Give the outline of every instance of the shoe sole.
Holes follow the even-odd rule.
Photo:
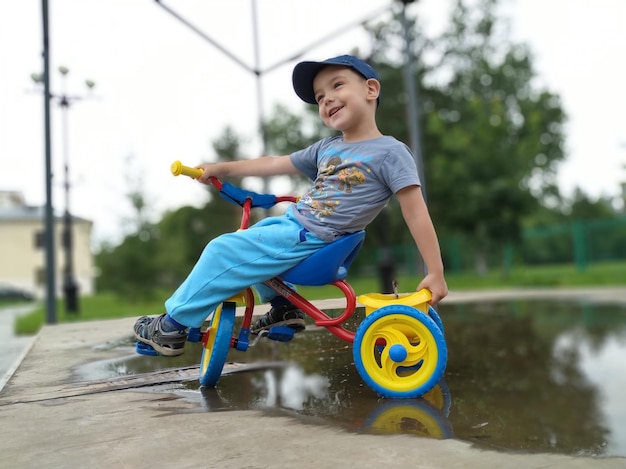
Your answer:
[[[160,345],[142,337],[135,333],[135,338],[141,342],[150,346],[162,355],[171,357],[176,356],[182,355],[184,352],[184,346],[179,349],[174,349],[160,346]]]

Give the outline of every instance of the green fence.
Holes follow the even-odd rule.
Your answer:
[[[517,266],[529,266],[555,264],[574,264],[580,270],[584,270],[590,263],[626,260],[626,216],[614,219],[585,221],[575,220],[567,224],[525,229],[519,243],[484,249],[487,254],[486,263],[489,268],[511,268]],[[455,273],[475,269],[477,248],[468,240],[460,236],[440,240],[447,272]],[[417,253],[415,246],[411,245],[395,246],[390,249],[396,268],[409,274],[415,274],[419,268],[416,263]],[[370,254],[367,264],[374,263],[381,258],[381,251]]]
[[[523,263],[528,265],[551,263],[574,263],[579,270],[584,270],[589,263],[626,259],[626,217],[617,219],[586,221],[574,221],[567,225],[530,229],[524,231],[523,242],[519,249],[520,256]]]

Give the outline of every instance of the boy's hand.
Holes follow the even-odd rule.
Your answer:
[[[203,170],[203,172],[201,176],[197,178],[197,181],[202,183],[205,184],[210,185],[210,184],[209,180],[211,176],[215,176],[214,171],[215,164],[201,164],[196,166],[195,167],[195,168]]]
[[[416,290],[418,291],[424,288],[428,289],[431,293],[432,297],[429,303],[434,306],[445,297],[448,293],[448,288],[445,280],[443,275],[429,274],[421,281]]]

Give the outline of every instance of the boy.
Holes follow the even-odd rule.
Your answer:
[[[223,301],[254,284],[262,301],[269,301],[273,308],[252,325],[251,332],[256,334],[277,324],[287,325],[297,332],[305,328],[304,313],[261,282],[281,274],[328,243],[346,234],[364,229],[384,207],[393,193],[398,197],[403,217],[427,267],[427,274],[416,289],[428,288],[432,294],[431,304],[437,304],[448,293],[437,237],[423,197],[414,159],[409,149],[393,137],[383,136],[376,125],[375,116],[380,97],[380,83],[375,69],[354,56],[343,55],[320,62],[300,62],[293,70],[293,84],[296,94],[305,102],[318,105],[320,117],[326,126],[341,132],[340,136],[326,138],[290,155],[199,165],[204,172],[198,180],[206,185],[210,176],[222,177],[269,176],[304,173],[315,183],[283,216],[266,218],[246,230],[222,235],[209,242],[188,277],[165,303],[167,312],[156,318],[141,317],[133,327],[137,339],[150,345],[163,355],[175,356],[183,353],[187,327],[199,327],[210,313]]]

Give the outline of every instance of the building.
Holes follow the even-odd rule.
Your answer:
[[[46,273],[44,231],[44,208],[27,205],[22,194],[16,191],[0,191],[0,283],[8,284],[31,293],[40,298],[45,297],[45,279]],[[91,246],[92,221],[72,216],[73,271],[80,295],[89,295],[94,293],[95,269]],[[58,298],[63,296],[63,283],[65,264],[65,251],[63,247],[63,217],[55,216],[54,224],[55,230],[55,257],[56,289]]]

